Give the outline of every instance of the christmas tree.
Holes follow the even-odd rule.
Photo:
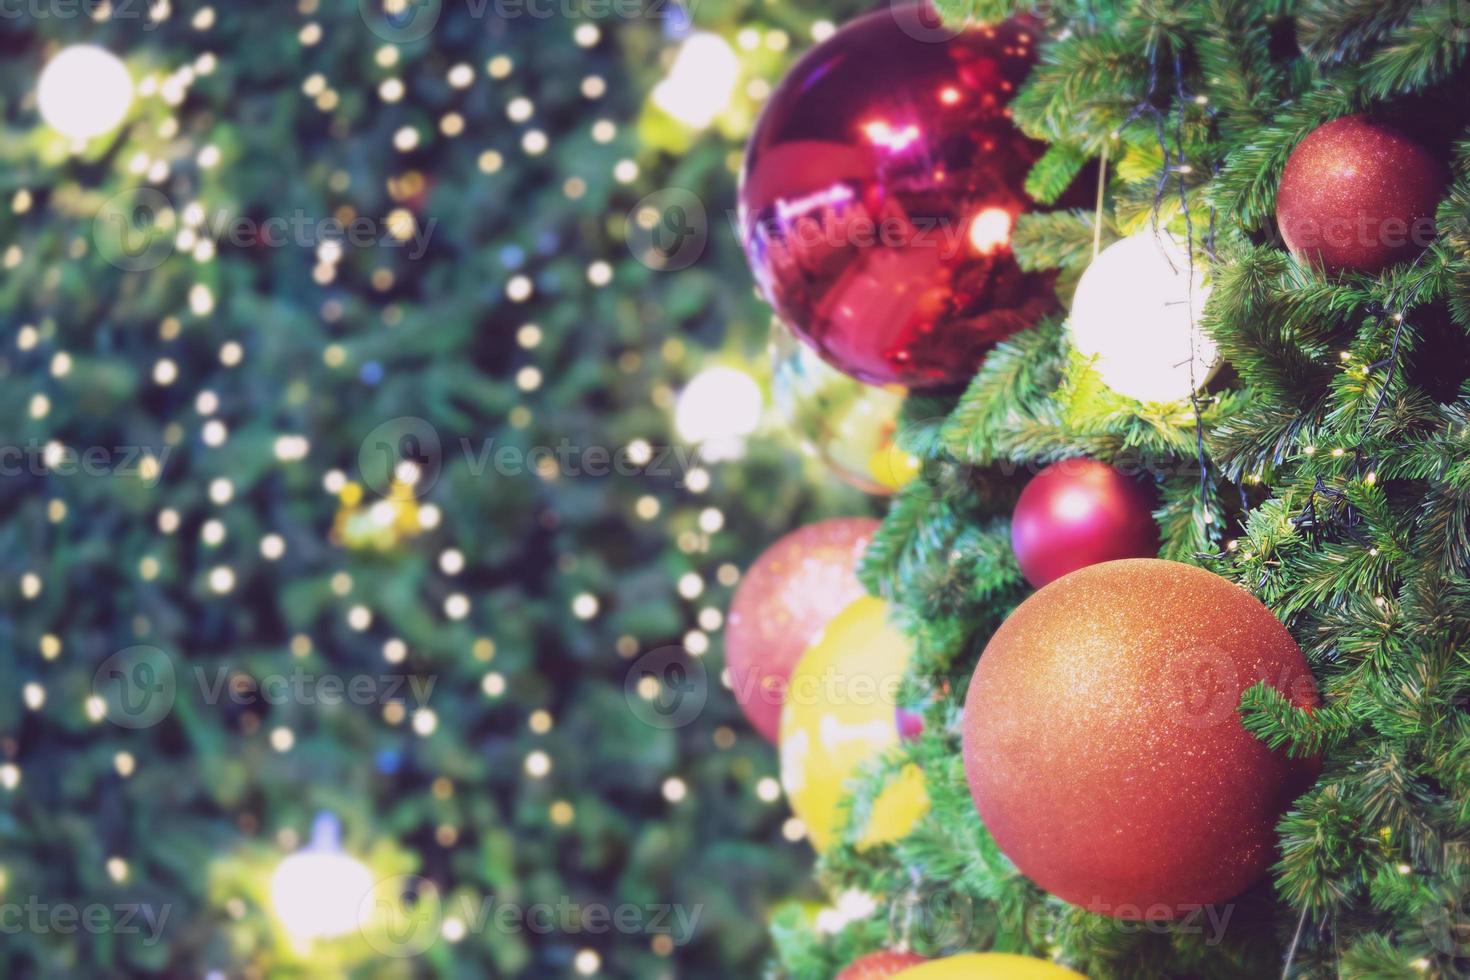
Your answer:
[[[940,0],[951,34],[927,36],[935,63],[967,64],[964,46],[1005,22],[1037,37],[1037,62],[1017,90],[991,88],[1034,148],[1009,244],[1022,271],[1054,276],[1056,309],[987,351],[962,390],[920,381],[906,402],[899,444],[925,461],[921,476],[899,492],[866,554],[860,577],[914,646],[898,706],[922,713],[922,734],[872,756],[839,812],[844,829],[817,869],[841,916],[817,929],[795,909],[776,916],[779,976],[886,976],[905,966],[858,958],[882,949],[936,959],[992,950],[1052,961],[1090,977],[1465,976],[1467,642],[1470,517],[1464,473],[1470,310],[1470,117],[1463,100],[1470,35],[1457,3],[1250,2],[1013,4],[988,0]],[[772,299],[805,317],[810,339],[840,361],[843,324],[812,317],[778,252],[790,227],[766,216],[752,257]],[[877,844],[866,834],[876,805],[905,766],[921,770],[928,811],[905,831]],[[918,976],[1030,976],[1012,961],[956,959]],[[1225,840],[1269,796],[1250,847]],[[885,117],[883,151],[909,150],[899,124]],[[928,97],[928,67],[915,69],[914,106]],[[1159,896],[1160,905],[1118,903],[1114,895]],[[874,113],[898,100],[865,92]],[[1196,686],[1174,687],[1170,662]],[[1108,561],[1153,555],[1177,564]]]
[[[734,195],[730,137],[757,104],[732,78],[682,101],[651,97],[697,32],[677,6],[301,2],[285,4],[39,3],[0,12],[5,128],[3,386],[0,761],[0,894],[6,933],[0,968],[6,976],[750,976],[769,955],[764,909],[802,891],[807,847],[785,836],[774,759],[724,694],[714,645],[728,591],[760,542],[809,517],[864,508],[857,492],[794,478],[792,448],[755,435],[768,319],[713,205]],[[725,37],[752,30],[756,45],[719,44],[747,78],[774,72],[816,15],[760,18],[733,4],[710,21]],[[710,203],[709,232],[688,258],[639,220],[673,186]],[[672,717],[662,679],[707,665],[697,712]],[[750,376],[713,388],[693,380],[734,365]]]

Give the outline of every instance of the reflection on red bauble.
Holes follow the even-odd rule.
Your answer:
[[[808,525],[789,533],[765,550],[744,576],[731,601],[725,629],[725,648],[734,694],[753,726],[773,744],[778,741],[782,706],[791,671],[811,643],[837,614],[866,593],[856,578],[856,567],[880,522],[870,518],[835,518]]]
[[[1435,236],[1435,210],[1449,180],[1449,170],[1436,155],[1399,130],[1361,115],[1348,115],[1320,126],[1299,143],[1287,160],[1278,189],[1277,220],[1284,240],[1292,254],[1329,272],[1351,271],[1373,273],[1418,255]]]
[[[855,961],[838,974],[835,980],[885,980],[898,974],[912,966],[927,962],[925,958],[909,952],[881,951],[863,956]]]
[[[1160,533],[1151,513],[1155,505],[1155,492],[1145,483],[1124,475],[1112,467],[1089,458],[1066,459],[1045,468],[1026,485],[1015,508],[1011,527],[1013,549],[1023,574],[1033,586],[1040,587],[1080,568],[1114,559],[1155,557],[1160,547]]]
[[[1090,565],[1040,589],[1018,607],[993,635],[973,675],[964,714],[964,760],[969,786],[982,821],[1001,850],[1036,884],[1062,899],[1101,914],[1128,919],[1173,919],[1240,893],[1263,874],[1276,856],[1276,821],[1319,772],[1318,759],[1291,759],[1247,732],[1238,711],[1242,691],[1263,679],[1303,709],[1319,704],[1309,667],[1288,631],[1259,600],[1227,580],[1194,566],[1151,558]]]
[[[994,343],[1031,325],[1056,306],[1051,274],[1022,273],[1009,246],[1015,218],[1032,207],[1023,183],[1044,145],[1025,138],[1012,123],[1008,104],[1036,61],[1037,29],[1024,19],[954,32],[942,32],[925,6],[882,9],[852,21],[801,59],[774,94],[749,143],[740,192],[741,233],[756,280],[783,321],[833,365],[862,381],[921,388],[967,382]]]

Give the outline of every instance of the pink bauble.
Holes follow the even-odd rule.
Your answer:
[[[1152,515],[1156,497],[1152,487],[1096,460],[1078,458],[1064,460],[1042,469],[1025,487],[1015,509],[1012,522],[1012,545],[1025,579],[1038,588],[1080,568],[1107,561],[1156,556],[1160,545],[1159,531]]]
[[[741,581],[730,606],[725,633],[727,659],[736,698],[754,727],[773,744],[778,740],[781,710],[789,675],[803,653],[834,616],[865,593],[856,576],[856,566],[880,522],[870,518],[836,518],[809,525],[789,533],[765,550]]]

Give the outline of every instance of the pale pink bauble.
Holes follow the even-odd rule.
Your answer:
[[[816,637],[839,612],[865,593],[856,576],[856,566],[880,522],[870,518],[836,518],[808,525],[789,533],[765,550],[744,576],[732,599],[726,626],[726,653],[735,695],[753,726],[770,742],[777,742],[782,704],[791,670]]]

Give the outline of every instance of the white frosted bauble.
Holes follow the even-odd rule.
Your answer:
[[[116,55],[96,45],[78,44],[64,48],[46,64],[39,78],[37,93],[39,111],[45,123],[74,140],[85,140],[109,132],[124,121],[133,99],[133,83],[125,65]]]
[[[1150,228],[1113,244],[1101,252],[1084,273],[1076,290],[1069,321],[1071,341],[1080,354],[1094,358],[1094,366],[1108,387],[1122,395],[1145,402],[1170,402],[1188,398],[1211,379],[1221,362],[1216,345],[1199,324],[1210,287],[1204,283],[1204,261],[1197,257],[1191,265],[1188,249],[1167,234]]]

